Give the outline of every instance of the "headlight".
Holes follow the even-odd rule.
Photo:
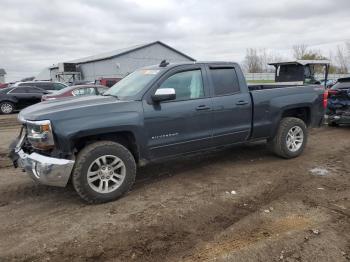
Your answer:
[[[45,120],[41,121],[26,121],[27,131],[27,138],[30,144],[35,148],[44,150],[53,148],[55,144],[54,143],[54,139],[52,131],[51,122],[48,120]]]

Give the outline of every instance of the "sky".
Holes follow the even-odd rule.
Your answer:
[[[183,0],[35,0],[0,0],[0,67],[7,71],[7,80],[12,81],[37,74],[45,67],[61,62],[127,47],[159,40],[199,60],[224,60],[242,62],[247,48],[267,49],[287,57],[291,55],[290,49],[296,44],[305,44],[326,53],[350,40],[350,0],[320,0],[314,1],[300,0]]]

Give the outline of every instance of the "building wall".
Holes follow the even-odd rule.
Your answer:
[[[79,65],[78,67],[82,74],[82,80],[95,80],[102,77],[109,78],[121,78],[139,68],[142,67],[155,64],[159,64],[161,60],[165,59],[170,62],[178,62],[191,61],[186,57],[163,46],[159,44],[155,44],[126,54],[115,58],[93,62],[84,63]]]

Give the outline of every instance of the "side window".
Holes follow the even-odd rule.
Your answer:
[[[42,83],[38,82],[40,83],[35,83],[35,86],[45,90],[52,90],[52,85],[51,87],[50,83],[46,83],[40,82]]]
[[[78,96],[91,95],[95,95],[95,89],[92,87],[85,87],[87,88],[82,88],[76,89],[72,91],[73,96]]]
[[[161,84],[160,88],[174,88],[176,93],[176,99],[177,101],[181,100],[185,100],[196,99],[204,97],[204,91],[201,70],[199,69],[195,70],[180,72],[175,74],[171,76],[167,79]]]
[[[43,94],[44,92],[44,90],[38,88],[32,87],[28,87],[27,90],[28,93],[38,93]]]
[[[11,91],[9,92],[15,94],[20,94],[27,93],[27,87],[18,87],[16,88],[15,88]]]
[[[240,91],[238,79],[234,68],[213,68],[215,69],[210,69],[211,76],[214,87],[214,92],[215,96],[229,95],[230,94],[236,93]]]
[[[103,94],[104,92],[108,90],[108,88],[104,87],[97,87],[97,90],[99,94]]]
[[[57,83],[53,83],[53,89],[56,90],[60,90],[66,87],[67,86],[62,85],[64,84]]]
[[[35,86],[35,83],[30,83],[25,82],[18,84],[18,86]]]

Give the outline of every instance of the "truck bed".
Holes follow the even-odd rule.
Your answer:
[[[301,82],[280,82],[276,83],[262,84],[256,83],[258,84],[252,84],[248,85],[249,91],[260,90],[273,89],[277,88],[294,87],[298,86],[302,87],[303,85],[303,83]]]
[[[274,132],[276,124],[274,121],[281,118],[280,114],[290,108],[299,108],[300,114],[306,114],[305,117],[307,118],[312,115],[313,117],[309,119],[311,121],[306,125],[314,126],[318,126],[323,116],[324,111],[322,102],[323,98],[324,89],[318,85],[307,85],[303,86],[295,85],[254,85],[249,87],[250,92],[254,106],[252,134],[251,138],[253,139],[261,137],[270,137],[274,135],[270,132]],[[291,101],[293,101],[293,106],[291,107]]]

